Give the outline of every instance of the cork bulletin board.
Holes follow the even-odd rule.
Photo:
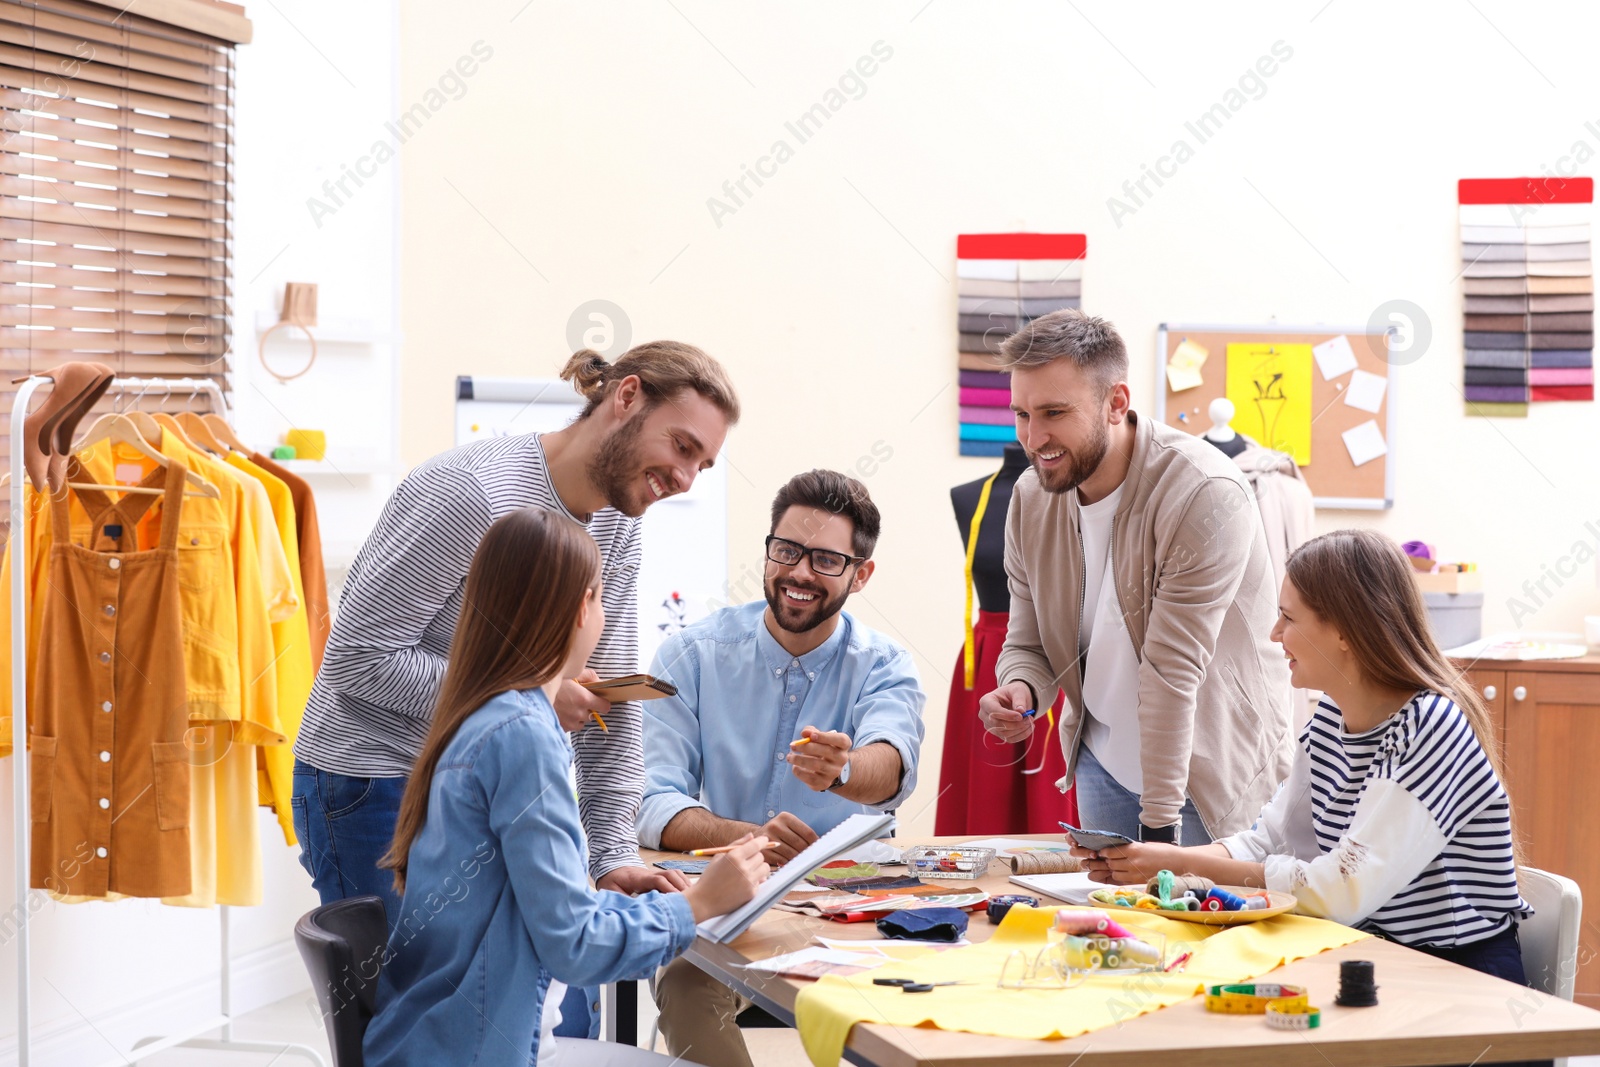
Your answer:
[[[1312,490],[1317,508],[1377,510],[1393,507],[1395,401],[1393,368],[1387,359],[1388,334],[1365,327],[1254,325],[1250,326],[1163,324],[1158,331],[1156,382],[1156,418],[1198,436],[1211,427],[1208,407],[1213,400],[1227,395],[1229,345],[1268,346],[1318,346],[1344,336],[1355,361],[1340,373],[1326,378],[1319,359],[1310,366],[1310,395],[1308,461],[1301,461],[1301,471]],[[1167,366],[1185,340],[1206,349],[1208,355],[1196,374],[1200,383],[1174,392]],[[1345,402],[1357,377],[1378,376],[1388,382],[1375,412]],[[1351,451],[1361,455],[1360,441],[1373,441],[1379,432],[1386,452],[1357,465]],[[1260,437],[1247,423],[1254,417],[1250,412],[1237,412],[1232,426],[1259,441]],[[1303,376],[1294,386],[1304,392]],[[1356,434],[1347,444],[1346,433]],[[1363,425],[1375,420],[1376,428]]]

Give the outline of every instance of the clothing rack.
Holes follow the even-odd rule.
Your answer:
[[[30,915],[30,819],[27,744],[26,584],[28,540],[25,536],[25,472],[23,467],[24,425],[31,395],[50,379],[34,375],[19,385],[13,406],[10,428],[11,567],[12,670],[11,674],[15,879],[18,923],[15,939],[17,954],[17,1067],[31,1066]],[[186,1028],[184,1032],[142,1040],[134,1046],[140,1059],[174,1046],[219,1051],[301,1055],[319,1067],[327,1067],[319,1052],[305,1045],[240,1040],[233,1038],[230,908],[220,905],[220,1014]],[[226,410],[224,394],[215,379],[115,378],[108,391],[207,394],[216,413]],[[220,1040],[196,1036],[220,1028]]]

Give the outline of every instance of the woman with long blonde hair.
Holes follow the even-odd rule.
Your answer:
[[[1483,701],[1438,649],[1407,560],[1396,542],[1371,530],[1345,530],[1316,537],[1289,557],[1273,637],[1288,656],[1293,686],[1325,693],[1298,745],[1293,770],[1251,829],[1199,848],[1139,844],[1093,852],[1077,850],[1095,879],[1122,884],[1145,881],[1162,868],[1205,876],[1219,883],[1281,890],[1297,896],[1300,911],[1355,926],[1436,956],[1525,985],[1516,925],[1533,913],[1519,894],[1511,813],[1492,725]]]

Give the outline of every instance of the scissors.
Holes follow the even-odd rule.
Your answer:
[[[935,987],[944,986],[966,985],[972,983],[961,981],[952,981],[929,983],[924,983],[909,979],[899,978],[875,978],[872,983],[877,986],[893,987],[898,986],[905,993],[923,993],[932,991]]]

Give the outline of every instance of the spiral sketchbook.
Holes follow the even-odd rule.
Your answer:
[[[698,926],[698,934],[716,943],[727,943],[740,935],[761,915],[783,898],[813,870],[837,856],[857,848],[866,842],[886,835],[894,825],[895,817],[891,814],[870,815],[856,814],[845,820],[771,875],[758,889],[752,900],[733,912],[707,920]]]

